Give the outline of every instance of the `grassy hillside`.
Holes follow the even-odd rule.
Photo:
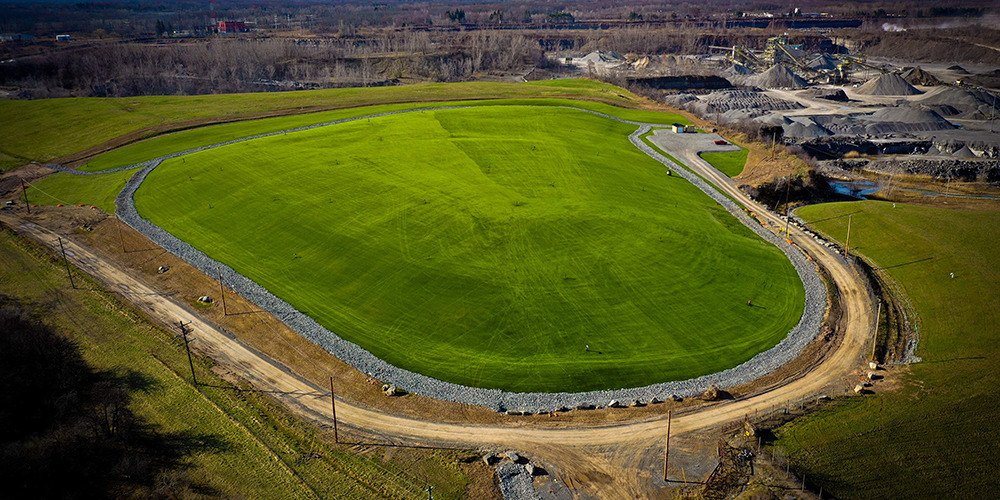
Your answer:
[[[1000,256],[1000,218],[997,212],[935,209],[870,201],[816,205],[798,209],[799,215],[830,236],[845,239],[848,214],[853,214],[852,247],[878,264],[902,285],[921,319],[920,342],[917,353],[924,361],[904,369],[900,390],[850,400],[849,404],[804,418],[778,431],[778,444],[790,453],[803,473],[840,498],[875,499],[902,498],[985,498],[994,496],[996,467],[1000,454],[1000,338]]]
[[[436,104],[421,102],[413,103],[360,107],[340,110],[242,122],[200,128],[166,135],[138,143],[103,154],[84,165],[82,170],[97,171],[130,165],[171,153],[245,137],[343,119],[394,111],[431,107]],[[534,98],[530,99],[487,99],[467,101],[450,101],[436,105],[449,106],[495,106],[500,105],[567,106],[596,111],[629,120],[659,123],[687,122],[685,118],[676,114],[621,108],[605,104],[569,99]]]
[[[120,495],[126,498],[263,498],[286,499],[307,498],[356,499],[387,498],[425,499],[424,482],[429,481],[434,487],[435,498],[465,498],[470,479],[467,470],[455,463],[455,452],[428,452],[391,460],[363,455],[329,443],[319,430],[296,419],[269,397],[250,391],[241,391],[215,375],[208,360],[195,358],[199,387],[191,386],[185,350],[172,334],[152,325],[93,283],[76,276],[77,289],[70,288],[64,268],[3,229],[0,233],[0,293],[32,308],[28,313],[43,318],[44,322],[76,343],[87,363],[98,371],[117,374],[143,388],[131,391],[131,410],[156,433],[169,437],[163,445],[176,447],[183,460],[156,480],[155,493],[152,488]],[[51,463],[53,475],[65,464]]]
[[[190,96],[154,96],[123,98],[71,98],[25,101],[0,100],[0,115],[9,118],[0,121],[0,168],[7,168],[33,161],[43,162],[89,149],[130,133],[134,141],[180,126],[190,126],[205,122],[238,120],[244,117],[391,103],[522,97],[571,97],[633,107],[636,97],[623,89],[602,83],[580,80],[557,80],[553,81],[514,84],[481,82],[449,84],[428,84],[397,87],[358,88],[287,92]]]
[[[702,158],[729,177],[734,177],[740,175],[744,168],[747,162],[748,150],[744,149],[737,152],[704,153],[700,154]]]
[[[149,219],[257,281],[331,329],[395,365],[453,382],[518,391],[573,391],[641,385],[711,373],[736,365],[778,342],[798,320],[803,306],[803,288],[788,260],[682,178],[665,176],[663,167],[634,148],[626,138],[636,127],[579,111],[508,106],[408,113],[251,141],[170,160],[154,171],[136,195],[139,211]]]

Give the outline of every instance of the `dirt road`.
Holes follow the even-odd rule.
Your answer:
[[[506,427],[444,423],[386,414],[338,400],[337,411],[341,428],[347,428],[353,437],[375,436],[400,444],[515,449],[557,471],[556,480],[569,480],[579,496],[606,499],[647,498],[662,490],[662,455],[666,416],[659,415],[621,424],[588,425],[583,423],[568,428]],[[69,260],[163,324],[189,323],[198,349],[246,378],[258,389],[269,391],[294,410],[321,422],[329,422],[330,392],[303,379],[235,339],[138,278],[73,241],[63,237]],[[861,365],[871,333],[873,316],[864,282],[847,266],[842,257],[792,227],[791,238],[830,272],[843,295],[847,329],[843,343],[816,367],[789,383],[743,400],[717,402],[691,408],[675,416],[671,427],[679,445],[684,446],[684,436],[741,419],[750,414],[845,386],[845,379]],[[669,151],[689,167],[771,223],[781,225],[782,221],[745,196],[732,181],[700,159],[695,151]],[[57,250],[56,232],[4,215],[0,219],[23,233]]]

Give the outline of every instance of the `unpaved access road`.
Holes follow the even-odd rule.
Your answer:
[[[347,428],[352,435],[373,436],[402,445],[445,446],[473,448],[516,449],[554,471],[557,480],[570,479],[570,486],[579,498],[623,499],[645,498],[662,495],[662,458],[666,416],[658,415],[620,424],[578,424],[561,428],[523,426],[507,427],[441,422],[391,415],[338,400],[337,414],[341,428]],[[829,271],[843,298],[846,329],[844,341],[819,364],[797,378],[771,390],[744,399],[709,403],[679,412],[672,420],[672,431],[681,447],[688,436],[735,421],[754,413],[844,387],[845,381],[864,361],[873,326],[873,313],[863,279],[851,270],[842,257],[793,227],[790,236],[804,251]],[[330,423],[330,394],[235,339],[137,277],[64,236],[69,261],[118,292],[154,319],[172,327],[180,321],[188,323],[199,349],[225,367],[231,367],[259,390],[268,391],[292,410],[322,423]],[[784,222],[744,195],[732,181],[703,161],[694,149],[672,150],[670,140],[656,140],[658,144],[704,178],[772,224],[779,226]],[[4,214],[0,220],[56,251],[58,234],[45,228]],[[679,475],[671,468],[671,477]]]

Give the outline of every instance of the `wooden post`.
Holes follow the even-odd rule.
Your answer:
[[[665,483],[667,480],[668,461],[669,455],[669,447],[670,435],[672,416],[672,411],[668,411],[668,422],[666,436],[665,444],[664,465],[664,476],[663,476]]]
[[[222,279],[221,270],[220,268],[217,268],[218,275],[220,287],[220,293],[224,310],[224,316],[227,316],[228,314],[227,306],[225,296],[225,290]]]
[[[196,377],[189,345],[188,332],[187,325],[186,325],[179,321],[178,323],[178,327],[181,331],[187,353],[188,360],[192,375],[193,384],[197,387],[198,383]]]
[[[67,272],[68,277],[72,288],[75,289],[75,284],[72,277],[71,271],[63,244],[61,238],[58,238],[59,243],[62,254]]]
[[[882,304],[879,300],[876,318],[875,332],[873,338],[872,361],[877,361],[875,357],[876,353],[877,341],[878,329],[879,331],[880,315]]]
[[[846,243],[845,252],[848,256],[850,253],[850,240],[852,224],[852,218],[854,217],[849,215],[849,226],[848,224]]]
[[[330,379],[331,397],[332,413],[334,425],[335,443],[339,443],[338,427],[336,413],[335,395],[334,392],[333,378],[331,375]]]
[[[30,206],[27,195],[27,187],[25,184],[23,179],[21,179],[21,183],[23,196],[25,204],[27,211],[28,214],[30,214]]]
[[[116,221],[117,221],[116,225],[119,238],[121,247],[123,253],[126,253],[126,251],[122,232],[121,227],[121,223],[120,219],[116,216]]]

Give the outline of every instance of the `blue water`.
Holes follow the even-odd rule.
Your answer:
[[[829,184],[834,192],[844,195],[859,199],[868,199],[867,196],[876,192],[881,189],[875,182],[869,181],[829,181]],[[986,195],[968,195],[945,193],[927,190],[896,187],[893,190],[897,190],[921,194],[927,197],[936,197],[943,196],[957,198],[988,199],[1000,199],[1000,196]]]
[[[879,187],[872,181],[830,181],[829,184],[835,193],[844,195],[860,199],[868,199],[865,197],[878,191]]]

